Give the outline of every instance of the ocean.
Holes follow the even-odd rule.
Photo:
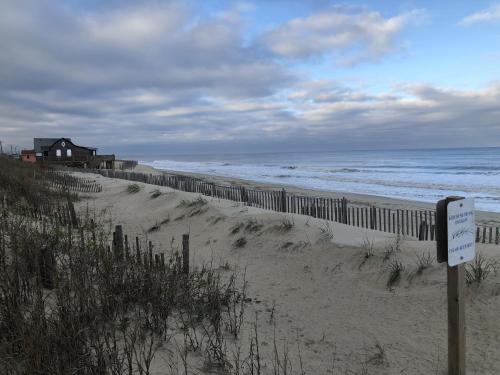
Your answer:
[[[466,148],[460,149],[405,150],[315,152],[287,153],[231,154],[189,155],[174,155],[143,158],[140,163],[161,169],[208,174],[269,183],[284,184],[303,188],[366,194],[434,203],[446,196],[457,195],[475,198],[476,209],[487,211],[500,212],[500,148]]]

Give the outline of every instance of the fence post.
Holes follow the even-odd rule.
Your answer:
[[[46,247],[42,247],[40,251],[39,262],[40,276],[41,282],[43,287],[47,289],[53,289],[54,287],[55,260],[52,251]]]
[[[183,249],[182,254],[183,260],[182,258],[183,273],[187,275],[189,274],[189,234],[184,234],[183,237]]]
[[[428,224],[424,221],[420,223],[419,232],[419,241],[423,241],[426,240],[427,225]]]
[[[247,205],[248,203],[248,195],[244,187],[242,185],[240,188],[240,193],[242,202],[246,203],[244,204]]]
[[[149,241],[149,266],[152,267],[153,265],[153,245],[151,241]]]
[[[282,189],[281,194],[281,212],[287,212],[287,208],[286,193],[285,189]]]
[[[348,222],[347,204],[347,199],[344,197],[343,197],[341,202],[342,204],[342,223],[347,224]]]
[[[141,253],[139,239],[136,235],[136,260],[137,264],[141,264]]]
[[[116,225],[115,228],[115,237],[114,235],[115,242],[114,246],[115,254],[115,258],[120,259],[120,261],[123,257],[124,249],[124,242],[122,225]]]

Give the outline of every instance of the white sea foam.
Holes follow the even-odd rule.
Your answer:
[[[448,195],[461,195],[475,198],[477,209],[500,212],[500,149],[496,148],[485,149],[384,151],[264,154],[254,155],[200,155],[157,158],[156,160],[145,160],[140,162],[159,169],[163,169],[216,175],[272,183],[279,183],[306,188],[368,194],[397,198],[434,202]]]

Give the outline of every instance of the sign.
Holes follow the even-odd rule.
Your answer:
[[[447,224],[448,246],[448,265],[452,267],[457,265],[474,259],[475,253],[475,225],[474,202],[474,198],[468,198],[449,202],[447,206]]]

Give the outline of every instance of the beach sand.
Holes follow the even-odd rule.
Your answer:
[[[103,192],[90,195],[79,203],[79,209],[106,210],[114,225],[121,223],[129,236],[142,235],[152,241],[156,250],[167,251],[180,246],[182,233],[190,233],[191,267],[210,262],[246,272],[249,301],[245,314],[245,324],[241,340],[243,355],[257,315],[261,354],[268,366],[261,373],[271,374],[275,341],[280,358],[287,350],[294,374],[301,374],[299,354],[300,350],[305,374],[445,374],[447,367],[447,332],[446,265],[433,262],[428,268],[417,274],[417,256],[428,254],[435,258],[435,243],[402,238],[398,249],[384,262],[387,249],[396,246],[397,237],[390,234],[333,223],[326,224],[323,220],[297,215],[276,213],[220,199],[205,197],[207,204],[198,212],[178,206],[181,201],[196,199],[200,195],[139,183],[141,190],[134,194],[127,193],[128,181],[92,175],[103,187]],[[500,374],[500,318],[500,276],[492,272],[482,284],[468,287],[466,292],[467,366],[470,374]],[[166,373],[165,361],[181,362],[173,344],[161,349],[154,363],[156,373]],[[420,207],[421,203],[397,201],[383,198],[342,194],[352,199],[397,207]],[[206,374],[201,353],[189,353],[189,373]],[[400,281],[388,288],[389,269],[396,259],[404,266]],[[254,219],[262,227],[253,233],[242,231],[234,236],[231,232],[234,226]],[[490,260],[499,258],[500,246],[479,244],[476,249]],[[233,357],[237,346],[228,338],[228,356]],[[280,227],[285,218],[294,224],[287,232]],[[246,238],[246,245],[237,249],[234,244],[239,237]],[[169,218],[168,222],[150,233],[150,229]],[[161,173],[142,166],[137,169],[150,173]],[[163,194],[153,199],[151,193],[157,189]],[[373,255],[367,256],[369,244],[373,244]],[[244,183],[222,178],[226,182]]]

